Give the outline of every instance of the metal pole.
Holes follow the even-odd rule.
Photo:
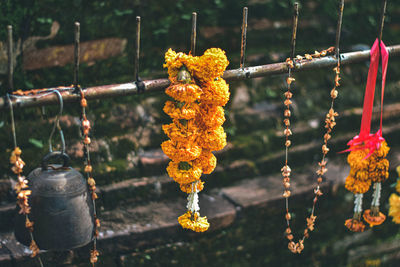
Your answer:
[[[14,71],[13,64],[13,45],[12,26],[8,24],[7,29],[8,34],[7,39],[7,45],[8,65],[8,90],[10,93],[12,92],[14,88],[13,79],[13,69]]]
[[[223,78],[228,81],[241,80],[245,80],[251,78],[264,77],[276,74],[282,74],[288,71],[286,62],[249,67],[225,71]],[[89,100],[106,98],[138,94],[138,89],[135,83],[131,83],[104,85],[85,88],[85,97]],[[39,98],[34,96],[18,97],[10,95],[14,108],[31,107],[37,106],[52,105],[58,104],[58,98],[53,94],[47,94]],[[335,56],[326,56],[328,57],[316,58],[311,61],[307,60],[297,61],[292,71],[297,72],[321,68],[331,68],[337,66],[337,60]],[[341,65],[346,65],[369,60],[370,56],[370,50],[365,50],[341,54]],[[162,91],[171,84],[168,79],[144,80],[143,82],[146,89],[145,93],[150,92]],[[80,96],[73,93],[74,87],[57,87],[61,93],[65,102],[79,101]],[[400,45],[387,47],[390,57],[400,56]],[[3,96],[0,100],[0,109],[4,109],[7,105],[7,99]],[[47,90],[51,90],[56,88],[47,88]]]
[[[244,68],[245,57],[246,43],[247,28],[248,14],[248,9],[249,8],[245,7],[243,9],[243,20],[242,25],[241,44],[241,49],[240,64],[240,68]]]
[[[198,13],[194,12],[192,14],[192,24],[191,41],[191,55],[195,56],[196,43],[196,39],[197,23],[197,14]]]
[[[135,81],[138,81],[139,79],[139,65],[140,47],[140,30],[141,18],[142,17],[138,16],[136,18],[136,42],[135,53],[134,72],[134,77]]]

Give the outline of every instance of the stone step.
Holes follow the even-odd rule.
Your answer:
[[[99,199],[99,207],[103,210],[113,209],[122,203],[127,202],[134,206],[141,205],[151,200],[161,201],[174,199],[186,196],[179,189],[177,184],[170,178],[164,175],[128,179],[120,182],[98,187]],[[224,164],[220,164],[213,173],[204,177],[205,185],[205,193],[217,187],[224,187],[241,180],[263,174],[278,173],[284,161],[285,152],[283,150],[278,153],[273,154],[260,158],[255,161],[243,160],[238,160]],[[320,159],[321,153],[321,144],[316,142],[292,147],[289,156],[289,164],[292,168],[296,167],[300,167],[314,163],[314,172],[317,168],[317,163]],[[400,124],[384,128],[385,137],[390,146],[394,146],[389,154],[389,159],[391,167],[400,165],[400,154],[394,153],[396,145],[400,146],[396,141],[400,140]],[[340,157],[344,163],[346,156],[344,155],[337,156],[337,152],[346,148],[346,143],[354,136],[350,135],[333,138],[329,146],[332,150],[328,155],[328,160]],[[15,205],[13,203],[0,206],[0,217],[5,218],[0,225],[0,231],[5,231],[13,226],[11,222]],[[159,159],[163,162],[169,160],[159,152]],[[161,170],[165,172],[165,167]]]
[[[200,194],[201,215],[208,217],[211,224],[210,230],[205,233],[198,234],[181,229],[177,221],[177,217],[185,212],[186,201],[184,196],[160,201],[156,199],[151,200],[139,206],[128,200],[109,210],[100,211],[99,216],[102,222],[99,239],[98,247],[102,254],[100,266],[125,266],[134,258],[144,256],[136,251],[138,251],[187,240],[194,242],[212,237],[214,232],[218,235],[222,230],[241,224],[243,220],[247,221],[265,219],[265,216],[283,216],[284,203],[280,173],[241,180],[221,188],[216,188]],[[315,181],[313,166],[309,165],[298,171],[293,168],[292,193],[290,201],[294,213],[298,207],[311,206]],[[20,264],[24,266],[36,266],[36,261],[29,258],[29,250],[15,241],[12,232],[2,232],[0,236],[1,243],[0,252],[0,266],[14,266],[11,264]],[[343,158],[339,158],[328,163],[328,170],[325,181],[322,186],[323,198],[331,198],[337,187],[343,184],[345,178],[349,171],[349,167],[345,164]],[[47,266],[72,263],[86,265],[90,246],[66,252],[40,252]],[[391,153],[391,161],[397,162],[391,165],[392,171],[399,162],[400,154],[393,149]],[[326,210],[320,210],[318,215],[324,217]],[[126,187],[141,185],[133,182]],[[126,190],[122,184],[120,190]],[[119,191],[118,186],[115,186],[114,190]],[[146,181],[151,184],[151,178]],[[296,226],[300,223],[294,220]],[[257,221],[259,225],[264,221]],[[270,230],[276,232],[275,228]]]

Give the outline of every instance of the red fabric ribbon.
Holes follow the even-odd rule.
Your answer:
[[[343,152],[353,151],[354,150],[369,149],[369,153],[366,158],[370,156],[375,150],[380,148],[382,142],[385,140],[382,136],[382,121],[383,107],[384,89],[385,85],[388,61],[388,51],[382,40],[379,47],[377,38],[372,47],[370,53],[371,56],[366,88],[365,92],[360,134],[356,136],[346,144],[351,147]],[[373,102],[374,98],[376,81],[379,65],[379,59],[381,55],[382,61],[382,75],[381,100],[380,129],[374,134],[370,133],[372,113],[373,109]]]

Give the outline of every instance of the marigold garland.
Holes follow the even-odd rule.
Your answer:
[[[345,182],[345,188],[349,191],[356,195],[355,208],[353,218],[346,221],[345,226],[350,230],[356,232],[360,232],[364,231],[365,227],[361,227],[362,223],[361,216],[371,227],[382,224],[387,217],[379,211],[379,202],[381,185],[389,176],[388,167],[389,169],[389,161],[385,158],[387,155],[390,149],[383,137],[379,137],[382,138],[381,142],[377,144],[377,147],[369,149],[359,145],[353,146],[347,158],[347,161],[351,168],[350,173]],[[368,191],[374,182],[374,187],[373,200],[371,204],[371,208],[364,211],[362,216],[362,195]],[[355,221],[357,221],[357,227],[355,227]],[[351,219],[352,224],[348,223]]]
[[[206,217],[200,217],[197,193],[204,189],[204,184],[201,180],[201,174],[209,174],[216,168],[216,159],[212,151],[221,150],[226,144],[226,134],[222,126],[225,120],[223,106],[229,101],[229,85],[221,77],[229,63],[224,51],[218,48],[210,48],[201,56],[197,57],[181,52],[177,53],[171,49],[166,52],[164,67],[168,68],[169,79],[172,84],[164,91],[175,101],[166,101],[163,111],[173,119],[172,123],[163,125],[163,130],[170,139],[160,144],[163,151],[171,160],[167,168],[168,175],[180,184],[180,189],[188,195],[187,212],[177,219],[183,228],[199,232],[204,232],[210,227]]]

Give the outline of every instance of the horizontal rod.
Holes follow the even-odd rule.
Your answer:
[[[253,78],[269,76],[270,75],[287,73],[287,62],[277,63],[229,70],[225,71],[223,78],[228,81],[244,80]],[[90,100],[138,94],[138,88],[134,82],[129,83],[105,85],[90,87],[84,89],[86,99]],[[45,94],[41,96],[39,95],[18,97],[10,95],[14,108],[33,107],[48,105],[55,105],[59,103],[56,94]],[[305,70],[309,70],[321,68],[335,67],[337,63],[335,56],[328,56],[309,60],[295,61],[295,67],[293,71],[297,72]],[[342,65],[350,64],[365,61],[369,59],[370,50],[359,51],[346,53],[340,55]],[[156,79],[143,81],[145,85],[145,92],[152,92],[161,91],[170,85],[169,79]],[[63,97],[64,102],[68,102],[79,101],[80,96],[73,92],[75,88],[71,87],[66,87],[48,88],[48,90],[59,90]],[[400,56],[400,45],[396,45],[387,47],[390,56]],[[6,96],[0,98],[0,109],[5,109],[7,106]]]

